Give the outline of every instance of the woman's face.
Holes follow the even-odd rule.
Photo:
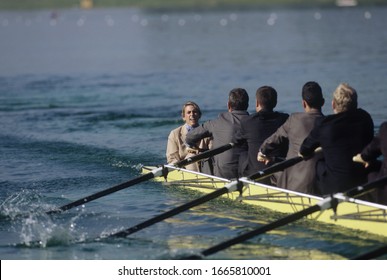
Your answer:
[[[190,105],[189,105],[185,107],[185,110],[183,119],[187,125],[193,126],[197,126],[200,117],[199,116],[199,112],[194,106]]]

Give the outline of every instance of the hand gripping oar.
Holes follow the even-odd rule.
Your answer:
[[[145,228],[169,218],[189,209],[221,196],[222,195],[229,192],[240,191],[244,184],[238,180],[234,180],[224,186],[224,187],[217,190],[199,198],[163,213],[145,221],[129,228],[110,235],[104,237],[104,238],[115,237],[125,237],[138,231]],[[261,179],[264,177],[269,176],[276,172],[280,171],[297,163],[301,161],[298,159],[303,157],[298,157],[296,158],[292,158],[276,164],[268,168],[258,172],[248,177],[248,178],[252,179],[252,177],[257,179]]]
[[[297,156],[281,162],[279,162],[274,164],[269,167],[254,174],[249,176],[250,181],[251,180],[259,180],[271,175],[277,172],[285,170],[285,169],[294,165],[304,160],[305,159],[301,156]]]
[[[387,176],[386,176],[366,184],[362,186],[356,187],[348,191],[343,194],[339,194],[333,195],[324,199],[316,204],[312,206],[295,213],[287,216],[271,223],[263,226],[256,229],[240,235],[236,237],[209,248],[203,251],[198,255],[193,255],[183,258],[186,259],[200,259],[203,257],[211,255],[220,251],[228,248],[236,244],[241,243],[258,235],[263,234],[267,232],[296,221],[301,219],[315,212],[321,211],[332,208],[335,208],[340,201],[350,200],[351,197],[355,197],[367,193],[375,188],[384,186],[387,182]]]
[[[306,158],[300,155],[274,164],[267,168],[254,174],[249,176],[250,181],[251,180],[259,180],[269,176],[277,172],[285,170],[285,169],[294,165],[304,160],[308,160],[318,154],[322,153],[322,148],[318,147],[314,152],[313,156]]]
[[[62,206],[57,209],[46,212],[48,214],[59,213],[81,205],[118,191],[132,186],[137,184],[151,179],[157,177],[163,176],[166,171],[166,167],[162,166],[157,168],[146,174],[137,177],[133,179],[118,185],[77,200],[71,203]],[[230,149],[236,144],[230,143],[214,149],[206,151],[197,155],[180,161],[174,164],[174,166],[179,167],[183,167],[187,165],[218,154]]]

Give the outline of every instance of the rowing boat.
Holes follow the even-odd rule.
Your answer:
[[[387,206],[344,196],[340,194],[334,195],[341,201],[334,210],[327,210],[308,215],[307,218],[315,221],[332,224],[387,237]],[[237,180],[243,184],[242,189],[225,194],[222,196],[233,200],[237,200],[247,204],[266,208],[275,211],[283,213],[290,214],[300,211],[321,202],[324,198],[317,196],[302,193],[264,184],[245,178],[241,178]],[[206,193],[209,193],[221,188],[230,183],[231,181],[226,179],[169,165],[168,166],[168,172],[163,176],[152,179],[168,186],[176,186]],[[156,167],[144,166],[141,172],[148,173]]]

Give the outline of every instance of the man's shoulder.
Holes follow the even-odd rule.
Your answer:
[[[387,121],[382,123],[381,122],[380,129],[381,130],[386,130],[387,132]]]
[[[303,112],[294,112],[289,115],[289,119],[301,120],[304,119],[311,119],[322,118],[325,116],[321,113],[323,112],[315,112],[311,113]]]
[[[280,118],[286,118],[287,119],[290,115],[288,113],[282,112],[276,112]]]
[[[184,125],[182,125],[170,131],[170,135],[173,135],[180,134],[182,130],[184,127]]]
[[[213,122],[224,122],[224,121],[228,122],[232,122],[236,119],[241,119],[239,120],[246,119],[248,116],[249,118],[249,113],[246,111],[234,111],[230,112],[224,112],[218,115],[220,116]]]
[[[294,112],[290,114],[289,117],[292,118],[305,117],[303,116],[309,115],[305,112]]]
[[[273,113],[273,114],[271,118],[275,120],[280,122],[284,122],[289,118],[289,114],[287,113],[276,111],[274,112]]]
[[[323,125],[333,125],[337,123],[338,124],[342,125],[344,124],[353,125],[361,123],[368,126],[373,126],[373,121],[371,116],[368,112],[364,110],[359,108],[359,109],[352,110],[328,115],[324,117],[323,121],[320,123]]]
[[[253,120],[258,119],[262,120],[279,119],[287,119],[289,116],[289,114],[282,112],[277,111],[271,112],[265,112],[259,111],[261,112],[256,112],[247,116],[245,119],[246,120]]]
[[[361,108],[358,108],[356,111],[358,112],[356,113],[365,118],[371,118],[371,117],[370,113],[365,110]]]
[[[349,121],[352,122],[355,120],[361,121],[360,120],[364,121],[365,120],[372,121],[372,117],[371,116],[368,112],[363,109],[359,108],[355,109],[346,111],[330,115],[329,115],[325,118],[327,122],[328,121],[338,119],[344,119]]]
[[[174,133],[179,132],[184,128],[184,125],[180,125],[182,126],[177,127],[170,132],[176,132]]]
[[[384,141],[387,140],[387,122],[383,122],[380,126],[379,131],[379,135]]]

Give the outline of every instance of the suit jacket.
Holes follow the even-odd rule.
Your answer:
[[[366,145],[373,139],[374,131],[374,125],[371,116],[365,111],[361,109],[356,109],[328,116],[323,119],[320,124],[315,127],[304,141],[300,149],[300,153],[307,157],[312,156],[314,151],[317,147],[321,146],[323,151],[323,159],[318,161],[316,166],[317,178],[317,185],[322,195],[345,191],[357,185],[366,183],[366,174],[364,166],[361,164],[353,162],[352,157],[361,152]]]
[[[235,111],[221,113],[217,119],[208,121],[188,133],[186,140],[189,145],[192,145],[201,139],[208,137],[213,137],[212,147],[216,148],[232,142],[234,133],[239,129],[241,121],[249,115],[247,111],[233,110]],[[230,179],[238,177],[238,172],[239,158],[242,151],[241,147],[235,147],[213,157],[214,175],[225,178]]]
[[[276,130],[277,131],[264,141],[260,149],[262,153],[268,156],[272,156],[278,150],[283,149],[281,150],[288,149],[286,159],[289,159],[298,156],[301,144],[311,131],[318,120],[323,118],[323,114],[317,110],[313,110],[309,112],[299,112],[291,114],[284,124]],[[278,174],[277,186],[279,186],[283,188],[306,193],[315,193],[315,168],[317,157],[313,157],[311,160],[303,161],[286,169]]]
[[[270,136],[285,122],[289,115],[284,113],[262,110],[251,115],[241,122],[241,128],[235,138],[238,143],[247,142],[247,158],[240,168],[242,175],[247,176],[251,175],[263,169],[267,168],[264,163],[258,161],[257,157],[260,147],[264,141]],[[286,153],[286,150],[279,150],[273,155],[285,157]],[[270,183],[269,179],[261,181],[266,183]]]
[[[387,176],[387,122],[382,123],[378,133],[369,144],[365,147],[361,153],[362,158],[366,161],[373,161],[378,159],[378,157],[383,156],[383,161],[380,168],[377,172],[373,173],[369,177],[369,181],[372,181],[378,178],[382,177]],[[387,185],[374,191],[374,196],[375,194],[374,200],[375,202],[387,205]]]
[[[186,136],[188,132],[186,127],[187,126],[183,125],[171,131],[168,137],[167,147],[166,151],[167,163],[175,163],[182,160],[195,155],[195,153],[190,153],[188,148],[186,144]],[[202,149],[208,149],[210,145],[210,139],[206,138],[195,143],[195,147],[196,146]],[[185,166],[186,169],[196,171],[200,171],[200,163],[194,163],[189,165]],[[194,130],[197,128],[193,129]]]

